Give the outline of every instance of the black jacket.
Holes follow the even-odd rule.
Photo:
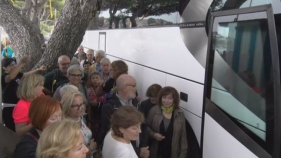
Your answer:
[[[37,145],[39,138],[40,137],[35,128],[31,128],[29,132],[26,134],[24,136],[21,140],[16,146],[16,148],[14,152],[13,158],[36,158],[36,151]]]
[[[145,119],[146,119],[149,113],[150,109],[154,106],[156,105],[154,104],[152,104],[150,99],[147,99],[141,102],[140,103],[140,104],[138,108],[139,108],[139,112],[140,110],[144,115]]]
[[[101,127],[99,131],[98,142],[99,145],[102,145],[107,132],[108,132],[111,126],[110,123],[110,119],[112,115],[118,108],[122,106],[122,105],[119,99],[116,95],[117,94],[113,94],[112,97],[108,98],[102,108],[101,123]],[[146,147],[147,145],[148,135],[147,128],[145,124],[142,124],[141,127],[142,132],[140,135],[140,142],[139,146],[138,148],[136,145],[136,141],[132,141],[132,144],[134,148],[137,155],[141,154],[140,153],[140,147]],[[133,99],[132,102],[133,106],[137,107],[138,102],[137,99]]]

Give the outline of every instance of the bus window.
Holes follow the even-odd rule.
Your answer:
[[[136,1],[124,0],[112,0],[107,2],[107,1],[103,2],[100,13],[94,18],[90,25],[90,29],[109,29],[130,28],[160,26],[173,25],[179,23],[179,12],[178,14],[179,6],[179,0],[157,0],[153,1],[143,0]]]

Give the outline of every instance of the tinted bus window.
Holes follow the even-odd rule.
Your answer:
[[[111,0],[109,1],[104,1],[100,12],[97,17],[93,19],[90,29],[107,29],[130,28],[143,27],[158,26],[173,25],[178,23],[179,19],[179,15],[178,11],[179,7],[179,0],[157,0],[153,1],[149,0],[140,0],[136,1],[132,0]]]

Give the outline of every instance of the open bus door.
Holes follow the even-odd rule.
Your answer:
[[[281,118],[279,57],[274,17],[271,5],[262,6],[233,10],[221,11],[212,13],[209,35],[207,64],[206,67],[204,100],[203,121],[203,129],[201,142],[202,146],[203,157],[214,157],[218,158],[229,157],[266,157],[280,158],[280,134]],[[212,121],[220,125],[217,130],[214,124],[210,125]],[[231,136],[233,144],[229,142],[227,136]],[[234,153],[237,149],[241,153]],[[209,145],[215,143],[217,145]],[[226,131],[225,133],[220,131]]]

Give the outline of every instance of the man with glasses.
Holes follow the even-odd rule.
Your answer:
[[[115,110],[122,106],[132,106],[137,107],[138,101],[136,98],[137,86],[136,80],[131,76],[127,74],[123,74],[118,77],[116,81],[116,93],[115,93],[109,98],[107,100],[103,106],[101,120],[101,127],[98,135],[98,141],[99,145],[102,145],[106,134],[109,131],[110,127],[110,119]],[[136,141],[132,141],[132,144],[135,150],[137,155],[141,158],[148,158],[149,156],[149,151],[147,147],[147,142],[148,136],[145,129],[144,129],[142,125],[142,132],[140,135],[140,143],[136,143]]]
[[[44,92],[47,95],[53,95],[53,94],[58,87],[63,84],[69,82],[67,75],[67,69],[69,68],[70,64],[70,59],[68,56],[64,55],[63,55],[58,58],[58,64],[59,68],[54,70],[50,72],[45,75]]]

